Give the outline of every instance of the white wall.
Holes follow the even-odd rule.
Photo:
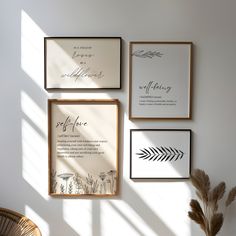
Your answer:
[[[0,150],[0,206],[10,208],[23,213],[32,218],[40,227],[44,236],[116,236],[125,235],[134,236],[138,235],[153,236],[179,236],[202,235],[198,226],[190,222],[187,215],[189,201],[194,192],[188,181],[178,182],[134,182],[129,179],[129,128],[189,128],[193,130],[193,166],[205,169],[212,178],[214,183],[224,179],[230,187],[236,184],[235,160],[236,132],[235,118],[236,114],[236,76],[236,27],[235,0],[118,0],[102,0],[98,1],[86,0],[42,0],[38,1],[24,0],[0,0],[0,63],[0,104],[1,110],[0,123],[1,127]],[[122,104],[121,127],[121,195],[114,199],[55,199],[47,196],[47,99],[52,97],[61,98],[119,98]],[[130,122],[127,118],[128,80],[128,43],[132,40],[194,41],[193,120],[187,121]],[[121,36],[123,40],[123,55],[122,90],[112,91],[99,91],[95,93],[47,93],[43,88],[43,39],[45,35],[52,36]],[[229,210],[220,235],[234,235],[236,231],[236,202]]]

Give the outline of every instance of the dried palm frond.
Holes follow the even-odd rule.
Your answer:
[[[226,204],[227,207],[235,200],[236,196],[236,187],[232,188],[228,195],[228,197],[225,204]]]

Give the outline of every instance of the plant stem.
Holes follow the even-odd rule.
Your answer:
[[[67,194],[68,182],[68,178],[66,181],[66,191],[65,191]]]

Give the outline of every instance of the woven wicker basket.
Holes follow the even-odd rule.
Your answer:
[[[0,236],[41,236],[41,233],[39,229],[36,224],[26,217],[25,216],[11,210],[3,208],[0,208]]]

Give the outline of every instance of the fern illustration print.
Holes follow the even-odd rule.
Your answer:
[[[190,177],[191,169],[191,130],[185,129],[131,129],[130,132],[130,178],[133,179],[186,179]]]
[[[139,153],[136,153],[136,155],[140,158],[144,160],[153,161],[161,161],[159,162],[168,161],[175,161],[180,160],[183,158],[184,154],[184,152],[175,148],[171,147],[166,147],[160,146],[162,147],[154,147],[142,148]]]

